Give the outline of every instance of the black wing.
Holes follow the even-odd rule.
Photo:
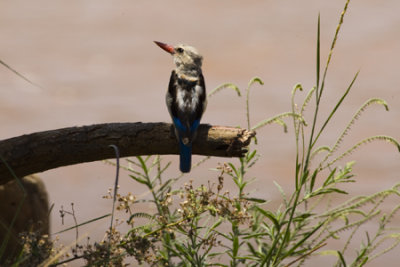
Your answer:
[[[167,106],[175,126],[182,137],[188,137],[190,141],[193,139],[201,118],[206,106],[206,95],[204,79],[203,75],[200,74],[197,79],[188,79],[177,75],[175,71],[172,71],[169,86],[166,98]]]

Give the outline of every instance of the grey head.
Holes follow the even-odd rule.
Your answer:
[[[171,54],[173,57],[174,62],[176,66],[176,70],[178,74],[181,73],[185,75],[193,76],[197,76],[201,73],[201,69],[203,57],[200,54],[197,49],[191,46],[183,44],[178,44],[180,45],[173,46],[163,43],[155,41],[156,44],[164,50]]]

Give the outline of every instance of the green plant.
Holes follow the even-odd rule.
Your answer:
[[[388,224],[400,207],[396,206],[388,215],[382,215],[379,209],[389,195],[399,196],[398,184],[390,189],[368,196],[357,196],[335,206],[326,201],[334,194],[347,194],[342,184],[356,182],[352,173],[353,161],[348,162],[342,167],[335,165],[342,159],[350,154],[362,145],[373,141],[384,140],[400,148],[399,142],[388,136],[373,136],[361,141],[341,154],[336,155],[339,146],[352,126],[364,110],[373,104],[381,104],[388,110],[387,102],[376,98],[366,101],[350,120],[348,124],[332,146],[317,146],[320,137],[351,89],[357,77],[358,72],[326,118],[322,120],[322,126],[318,128],[319,113],[321,100],[325,87],[325,80],[337,39],[349,2],[347,1],[336,31],[322,76],[320,58],[320,21],[318,17],[316,85],[309,91],[300,105],[295,105],[295,99],[298,92],[303,90],[301,84],[295,85],[292,91],[292,110],[262,121],[251,127],[249,104],[250,87],[255,83],[263,84],[260,78],[252,78],[246,90],[246,115],[249,129],[257,130],[271,123],[278,123],[287,130],[286,118],[292,118],[296,144],[296,155],[294,173],[294,192],[289,196],[276,184],[282,195],[283,203],[277,211],[267,210],[265,200],[254,198],[245,190],[248,183],[246,173],[257,161],[259,156],[256,150],[251,150],[239,161],[239,165],[229,163],[218,167],[218,185],[210,184],[195,189],[190,181],[182,188],[174,189],[174,184],[180,177],[162,180],[163,173],[170,164],[161,165],[161,157],[138,157],[136,161],[128,162],[137,168],[126,167],[133,179],[147,187],[152,196],[151,200],[157,208],[157,214],[137,213],[130,213],[130,223],[135,218],[144,218],[148,222],[132,228],[129,234],[134,233],[154,245],[148,262],[153,265],[182,266],[288,266],[296,264],[301,265],[314,253],[322,248],[332,239],[339,238],[343,232],[350,232],[344,247],[339,251],[324,250],[321,255],[336,255],[338,259],[336,266],[360,266],[397,246],[400,241],[399,234],[388,229]],[[379,230],[373,235],[367,234],[367,238],[355,259],[346,260],[345,253],[352,239],[364,223],[379,217]],[[233,180],[237,188],[227,193],[222,193],[226,175]],[[315,102],[310,125],[305,117],[305,112],[314,97]],[[240,89],[234,84],[224,84],[210,93],[212,95],[225,87],[233,89],[240,95]],[[394,243],[378,252],[379,246],[389,239]],[[124,202],[125,209],[130,212],[132,207]],[[140,245],[134,249],[141,249]]]

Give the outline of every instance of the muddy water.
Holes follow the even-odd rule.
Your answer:
[[[28,84],[3,67],[0,68],[0,139],[33,132],[71,126],[111,122],[149,122],[170,120],[164,104],[165,91],[173,64],[171,58],[152,43],[153,39],[173,43],[183,42],[196,46],[204,56],[204,71],[209,90],[225,82],[234,82],[244,90],[251,77],[258,76],[265,82],[265,86],[255,86],[251,92],[251,121],[253,125],[259,121],[290,109],[290,93],[293,86],[300,81],[307,90],[315,84],[315,48],[317,17],[321,13],[322,56],[325,61],[344,1],[284,1],[204,1],[188,4],[178,1],[121,1],[117,4],[107,1],[88,1],[72,3],[68,1],[1,1],[0,6],[0,58],[41,86],[40,88]],[[353,127],[341,147],[342,151],[363,138],[378,134],[388,134],[400,140],[400,106],[398,64],[400,60],[400,31],[399,2],[394,0],[380,1],[365,0],[351,2],[333,58],[325,89],[321,118],[325,117],[346,88],[357,71],[361,71],[352,91],[321,139],[321,144],[332,144],[359,106],[371,97],[383,97],[390,105],[390,113],[379,106],[370,107]],[[80,222],[108,213],[112,203],[101,198],[113,184],[114,170],[103,163],[99,162],[56,169],[40,174],[46,183],[54,208],[52,218],[52,230],[57,231],[72,224],[72,218],[67,218],[63,227],[58,214],[61,205],[68,208],[71,201],[75,203],[76,216]],[[285,134],[279,126],[273,125],[258,131],[258,149],[262,157],[248,175],[259,179],[249,187],[254,195],[272,200],[271,208],[280,201],[279,194],[272,181],[277,181],[288,191],[292,189],[294,150],[293,129],[289,127],[289,133]],[[346,160],[356,160],[355,171],[357,183],[348,187],[352,194],[367,194],[388,188],[398,182],[400,177],[400,156],[394,147],[384,143],[377,143],[361,149]],[[224,91],[210,99],[203,123],[246,126],[244,99],[236,97],[234,91]],[[202,170],[194,170],[189,177],[194,178],[197,185],[216,179],[216,174],[208,169],[225,160],[218,157],[207,162]],[[81,228],[80,233],[99,239],[109,221],[103,221]],[[131,181],[126,173],[122,173],[121,191],[139,194],[145,190]],[[393,267],[396,251],[368,265],[375,266],[380,263]],[[173,162],[169,175],[178,174],[177,157],[165,157]],[[61,242],[67,245],[74,240],[74,234],[60,236]],[[317,266],[328,258],[316,257],[313,266]],[[371,224],[368,229],[375,229],[377,225]],[[399,202],[393,199],[392,206]]]

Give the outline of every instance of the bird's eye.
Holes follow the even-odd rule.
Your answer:
[[[175,50],[179,53],[183,53],[184,49],[180,47],[179,47]]]

